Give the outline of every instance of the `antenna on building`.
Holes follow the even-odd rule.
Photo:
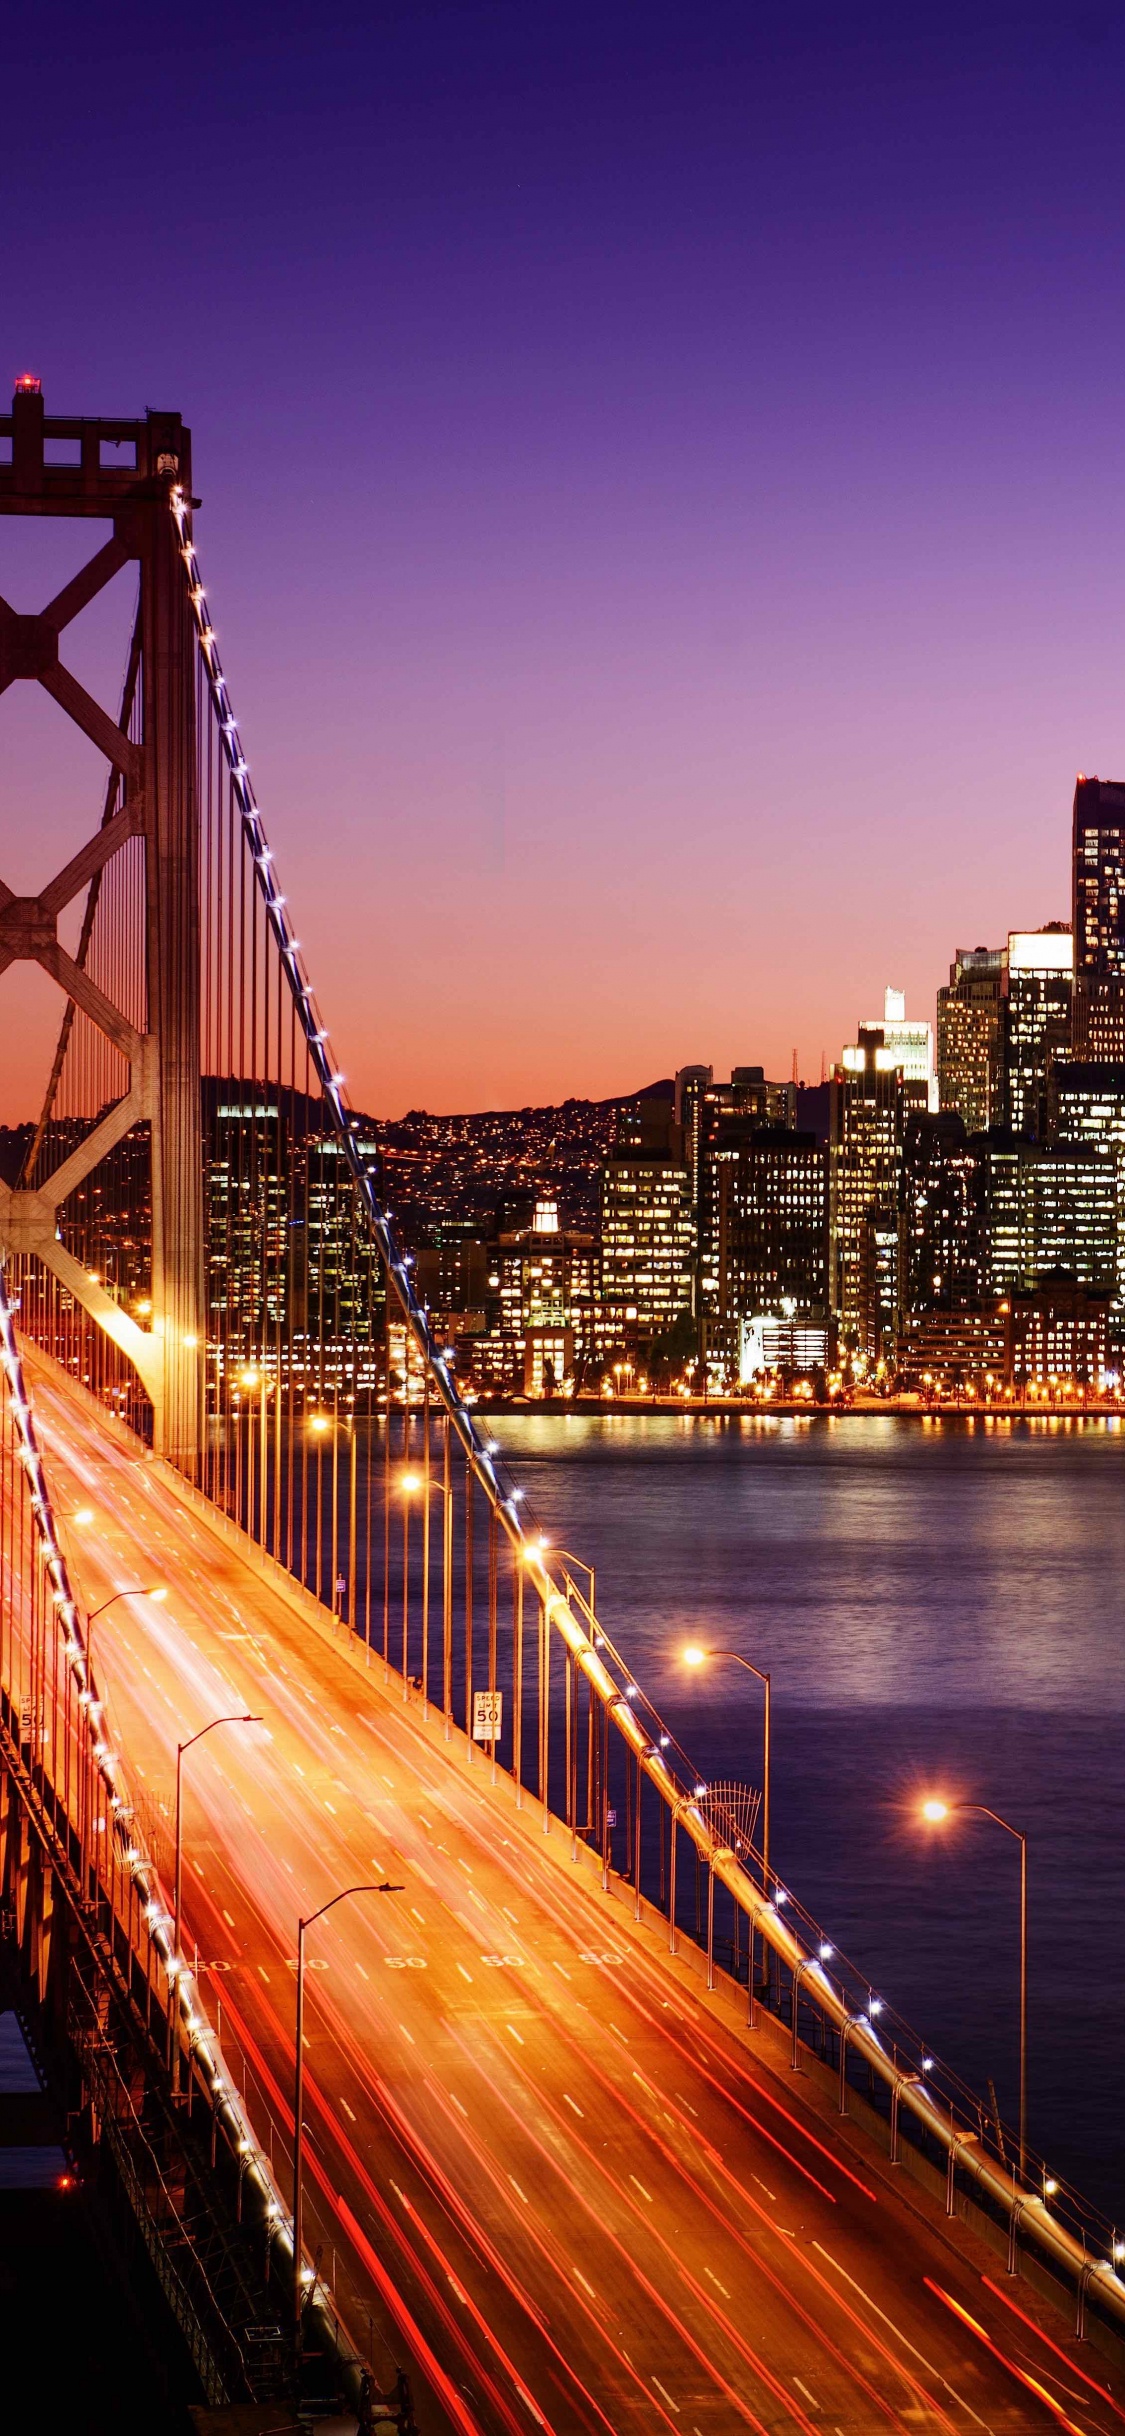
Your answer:
[[[798,1065],[798,1053],[795,1046],[792,1053],[792,1065],[791,1078],[793,1086],[797,1086],[799,1082]]]
[[[820,1077],[821,1086],[827,1081],[827,1061],[826,1052],[823,1048],[821,1054]]]

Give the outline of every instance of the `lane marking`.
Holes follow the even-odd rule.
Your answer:
[[[982,2284],[1057,2356],[1071,2372],[1076,2374],[1113,2409],[1118,2417],[1125,2417],[1125,2413],[1107,2390],[1103,2388],[1061,2350],[1044,2331],[1040,2328],[986,2275],[982,2275]]]
[[[649,2205],[653,2204],[652,2196],[634,2174],[630,2173],[629,2178]]]
[[[597,2300],[598,2296],[593,2287],[576,2267],[572,2267],[572,2273],[576,2281],[580,2283],[593,2300]]]
[[[925,2367],[978,2425],[987,2428],[988,2424],[980,2418],[949,2381],[906,2336],[889,2316],[835,2258],[814,2238],[813,2246],[858,2294],[877,2317],[889,2327],[903,2347]]]
[[[460,1973],[467,1983],[472,1984],[472,1976],[462,1964],[458,1963],[457,1968]]]
[[[1070,2436],[1087,2436],[1069,2417],[1062,2406],[1036,2378],[1005,2355],[993,2339],[965,2308],[927,2275],[923,2280],[926,2287],[938,2297],[948,2309],[958,2317],[990,2352],[1026,2389],[1035,2394],[1050,2411]]]
[[[509,2173],[508,2178],[510,2183],[520,2199],[525,2205],[529,2204],[527,2197],[513,2174]]]
[[[803,2395],[813,2409],[819,2409],[820,2407],[815,2398],[800,2378],[794,2372],[793,2379],[794,2385]]]
[[[673,2412],[679,2415],[679,2407],[674,2401],[666,2388],[656,2376],[652,2373],[651,2382]]]
[[[705,2274],[721,2293],[725,2299],[730,2300],[731,2294],[709,2267],[705,2265],[703,2270]]]
[[[526,2043],[510,2022],[504,2026],[508,2029],[510,2035],[522,2046]]]
[[[357,2117],[346,2100],[341,2097],[339,2102],[345,2112],[353,2123],[357,2122]]]
[[[223,1912],[223,1916],[229,1925],[233,1928],[236,1924],[231,1914],[224,1907]]]
[[[584,2111],[565,2090],[562,2094],[565,2101],[579,2117],[584,2119]]]

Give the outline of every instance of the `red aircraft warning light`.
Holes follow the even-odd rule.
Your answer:
[[[41,382],[40,377],[30,373],[25,373],[17,376],[15,383],[16,393],[31,394],[36,395],[41,393]]]

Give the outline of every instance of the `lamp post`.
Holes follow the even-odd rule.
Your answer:
[[[312,1914],[298,1920],[297,1978],[296,1989],[292,2222],[293,2228],[293,2327],[295,2355],[299,2363],[302,2308],[303,2187],[303,2090],[304,2076],[303,2047],[305,1940],[307,1930],[342,1901],[363,1893],[388,1893],[404,1891],[402,1887],[388,1882],[357,1884],[341,1890]]]
[[[215,1718],[193,1735],[178,1744],[176,1775],[173,1951],[178,1954],[180,1939],[181,1888],[182,1869],[182,1766],[185,1753],[199,1741],[219,1726],[229,1723],[262,1723],[262,1717],[248,1713],[238,1713]]]
[[[119,1589],[86,1616],[85,1656],[87,1687],[91,1701],[93,1697],[93,1673],[92,1669],[93,1623],[113,1605],[123,1598],[143,1596],[162,1602],[168,1595],[165,1586],[140,1586]],[[88,1737],[82,1796],[85,1806],[86,1866],[93,1867],[93,1856],[90,1849],[93,1838],[93,1821],[95,1786],[92,1751],[94,1736]],[[87,1713],[92,1717],[93,1709]]]
[[[737,1664],[761,1681],[764,1694],[763,1743],[762,1831],[762,1853],[763,1887],[768,1899],[769,1881],[771,1743],[771,1677],[769,1671],[760,1669],[740,1653],[724,1649],[713,1650],[691,1645],[682,1652],[683,1662],[695,1669],[715,1659],[724,1659]]]
[[[86,1625],[86,1660],[88,1673],[92,1665],[92,1627],[95,1620],[121,1599],[139,1596],[149,1597],[158,1602],[166,1600],[168,1593],[165,1586],[140,1586],[120,1589],[87,1614]]]
[[[403,1698],[409,1697],[408,1654],[409,1628],[409,1510],[412,1497],[422,1496],[423,1573],[422,1590],[422,1714],[428,1717],[428,1688],[430,1588],[430,1498],[435,1494],[442,1496],[444,1518],[443,1543],[443,1687],[450,1683],[452,1659],[451,1542],[449,1526],[451,1483],[444,1478],[434,1478],[431,1471],[428,1439],[420,1471],[409,1465],[398,1478],[403,1501]]]
[[[921,1816],[926,1823],[940,1826],[954,1811],[987,1818],[1009,1834],[1020,1845],[1020,1891],[1019,1904],[1020,1938],[1019,2050],[1019,2165],[1021,2182],[1026,2182],[1027,2146],[1027,2012],[1028,1966],[1027,1853],[1027,1836],[989,1806],[962,1800],[950,1802],[932,1796],[921,1804]]]

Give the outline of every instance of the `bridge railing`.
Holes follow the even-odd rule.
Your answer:
[[[212,2169],[220,2140],[242,2205],[243,2186],[253,2192],[269,2248],[292,2254],[291,2223],[272,2169],[270,2146],[254,2127],[186,1952],[176,1949],[167,1888],[146,1830],[146,1805],[132,1796],[127,1761],[115,1742],[101,1685],[91,1662],[88,1621],[74,1593],[25,1377],[5,1271],[0,1261],[0,1769],[7,1795],[0,1817],[0,1866],[18,1937],[45,1992],[58,1900],[68,1900],[90,1968],[66,1991],[74,2038],[83,2059],[84,2101],[98,2118],[167,2300],[178,2321],[208,2399],[218,2403],[240,2395],[234,2364],[240,2337],[209,2288],[206,2261],[189,2236],[183,2197],[164,2188],[161,2168],[107,2035],[106,2001],[118,1998],[164,2061],[190,2112],[194,2095],[209,2111]],[[332,2349],[343,2364],[358,2364],[359,2354],[320,2282],[313,2299]],[[161,2213],[176,2237],[170,2249],[157,2220]]]

